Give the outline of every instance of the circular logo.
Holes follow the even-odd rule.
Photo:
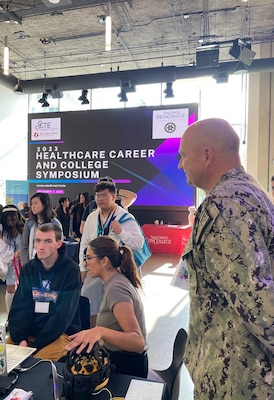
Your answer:
[[[176,125],[172,122],[168,122],[165,126],[164,128],[167,133],[173,133],[176,129]]]

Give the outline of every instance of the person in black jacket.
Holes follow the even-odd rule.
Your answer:
[[[57,217],[61,224],[63,229],[64,238],[66,239],[69,238],[70,222],[70,213],[69,208],[70,202],[69,198],[65,197],[61,197],[59,200],[59,205],[55,210]]]
[[[61,240],[62,232],[59,226],[51,223],[47,223],[38,226],[35,235],[34,243],[36,252],[35,258],[26,263],[21,270],[18,288],[15,294],[8,318],[9,324],[10,338],[7,339],[7,343],[14,343],[23,346],[29,346],[38,348],[34,357],[56,361],[66,354],[65,348],[69,341],[69,335],[76,333],[81,329],[80,321],[79,302],[81,282],[79,266],[66,256],[66,246]]]

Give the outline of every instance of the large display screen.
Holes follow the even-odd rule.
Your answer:
[[[76,198],[78,193],[85,192],[93,193],[93,187],[100,177],[111,176],[115,181],[118,187],[136,192],[138,196],[135,205],[142,206],[154,206],[169,207],[188,206],[194,204],[194,188],[187,185],[184,172],[178,170],[178,154],[180,139],[186,127],[197,119],[198,104],[185,104],[169,107],[143,107],[139,108],[65,112],[41,114],[29,114],[28,174],[30,196],[36,192],[46,192],[52,195],[54,204],[57,205],[60,197],[66,196],[72,200]]]

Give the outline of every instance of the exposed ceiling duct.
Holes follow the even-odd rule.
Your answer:
[[[37,79],[33,80],[19,80],[25,94],[40,93],[46,92],[48,88],[54,88],[53,92],[58,92],[74,90],[115,87],[119,87],[122,82],[130,80],[131,84],[135,86],[138,85],[165,82],[173,82],[179,79],[186,79],[210,76],[214,77],[219,73],[226,73],[230,75],[235,73],[238,62],[230,62],[220,63],[218,67],[214,68],[204,68],[198,69],[194,66],[180,67],[169,67],[151,68],[139,70],[121,71],[66,77]],[[247,69],[248,73],[259,72],[267,72],[274,71],[274,58],[269,59],[255,59],[251,65]],[[0,83],[13,90],[18,81],[16,77],[11,74],[7,76],[3,75],[2,70],[0,70]]]

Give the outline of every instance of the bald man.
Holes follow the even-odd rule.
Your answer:
[[[271,198],[258,182],[245,172],[239,157],[239,137],[229,123],[220,119],[207,119],[199,121],[188,127],[181,140],[179,168],[185,171],[188,183],[206,191],[206,197],[196,212],[192,237],[182,257],[187,261],[189,272],[190,313],[189,332],[189,341],[185,361],[194,382],[194,398],[199,400],[254,399],[274,399],[274,285],[273,281],[274,269],[274,206]]]

